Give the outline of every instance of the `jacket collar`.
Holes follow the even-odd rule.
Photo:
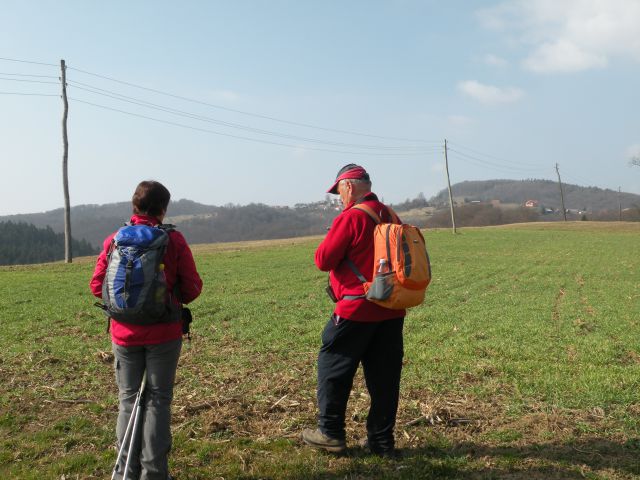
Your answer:
[[[350,209],[354,206],[358,204],[362,203],[366,201],[379,201],[377,196],[374,192],[370,192],[360,199],[360,200],[352,202],[345,207],[343,211],[346,211]]]
[[[131,224],[136,225],[136,224],[141,225],[156,226],[162,224],[155,216],[139,214],[135,214],[131,216],[130,221]]]

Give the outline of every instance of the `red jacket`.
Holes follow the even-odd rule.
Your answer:
[[[169,235],[169,243],[163,260],[168,291],[172,291],[177,282],[181,302],[185,304],[191,302],[200,295],[202,288],[202,281],[197,271],[191,251],[183,235],[177,231],[171,231]],[[138,325],[120,322],[111,318],[111,331],[113,343],[124,346],[133,346],[163,343],[180,338],[182,334],[182,322],[161,323],[149,325]],[[90,286],[92,293],[100,299],[102,295],[102,287],[107,267],[107,254],[116,231],[113,234],[106,238],[103,244],[103,249],[98,258]],[[159,221],[155,217],[143,215],[132,215],[130,222],[134,224],[141,224],[153,226],[158,225]]]
[[[332,225],[325,238],[318,247],[315,254],[315,262],[318,268],[323,271],[330,271],[330,282],[336,297],[340,300],[336,303],[335,314],[348,320],[364,322],[374,322],[403,317],[407,314],[405,310],[392,310],[380,306],[363,298],[352,300],[343,299],[345,295],[364,295],[364,289],[361,282],[344,259],[349,258],[368,282],[373,278],[374,248],[373,235],[376,224],[365,211],[353,208],[354,202],[345,207],[342,213],[334,219]],[[391,217],[386,206],[380,202],[375,194],[369,192],[361,203],[371,207],[374,211],[379,213],[383,221],[390,221]]]

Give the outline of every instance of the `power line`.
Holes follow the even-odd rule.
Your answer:
[[[52,84],[60,85],[60,82],[43,81],[39,80],[18,79],[12,78],[6,78],[0,77],[0,80],[11,81],[18,82],[31,83]]]
[[[499,168],[478,162],[469,158],[465,158],[455,155],[457,159],[458,159],[468,164],[474,165],[482,168],[486,170],[490,170],[510,175],[526,176],[528,177],[532,176],[532,172],[525,172],[514,169]],[[537,175],[545,175],[549,173],[541,170],[540,172],[536,172]]]
[[[261,129],[195,114],[181,110],[175,109],[143,100],[96,87],[81,82],[69,81],[69,83],[72,87],[92,93],[116,99],[117,100],[165,112],[184,117],[228,127],[260,134],[301,141],[335,146],[376,150],[411,150],[424,153],[432,152],[437,147],[421,146],[395,146],[355,144],[329,141],[315,138],[304,137]],[[85,88],[79,85],[90,87],[91,88]]]
[[[477,157],[466,154],[455,149],[449,148],[449,151],[454,153],[458,155],[461,160],[480,166],[494,168],[492,169],[514,173],[535,173],[542,172],[545,170],[541,168],[534,169],[526,168],[520,168],[503,165],[498,164],[481,159]]]
[[[61,95],[57,94],[47,94],[33,93],[13,92],[6,92],[0,91],[0,94],[5,95],[11,95],[32,96],[53,96],[58,97]]]
[[[387,156],[421,156],[424,154],[410,153],[382,153],[360,152],[344,151],[311,147],[299,145],[295,145],[252,138],[220,132],[212,130],[200,128],[160,119],[118,109],[113,108],[74,98],[69,97],[70,100],[100,108],[132,116],[179,127],[213,134],[228,137],[260,143],[281,146],[291,148],[318,151],[347,154],[352,155]]]
[[[35,77],[52,78],[56,79],[60,78],[58,76],[50,75],[38,75],[32,74],[14,73],[0,72],[0,75],[17,76]]]
[[[0,57],[0,60],[15,62],[30,64],[42,65],[58,67],[59,65],[54,64],[31,61],[30,61],[18,59],[14,59],[10,58]]]
[[[500,158],[496,156],[484,153],[479,151],[463,145],[456,142],[449,142],[448,143],[453,145],[464,150],[467,150],[478,155],[479,155],[493,159],[505,164],[510,164],[518,166],[526,165],[530,166],[534,168],[540,168],[535,166],[532,164],[527,164],[515,162]],[[529,168],[528,166],[524,168]]]
[[[354,144],[339,142],[333,142],[314,138],[304,137],[276,132],[252,127],[240,124],[224,121],[209,117],[195,114],[181,110],[175,109],[136,98],[124,95],[79,82],[68,81],[75,88],[134,104],[174,114],[233,128],[236,128],[257,133],[310,142],[359,148],[386,150],[409,150],[430,151],[438,147],[430,146],[395,146]],[[78,85],[84,85],[91,88],[83,88]]]
[[[570,175],[564,174],[565,179],[572,180],[576,185],[580,186],[579,184],[591,186],[597,185],[597,182],[593,182],[579,176],[574,175]],[[469,151],[477,153],[481,155],[515,165],[520,165],[517,163],[508,161],[495,156],[480,152],[469,147],[466,147],[458,143],[454,143],[458,148],[462,148]],[[461,153],[463,152],[455,152],[462,155],[466,155],[467,160],[471,159],[475,159],[476,161],[485,163],[489,165],[499,165],[497,164],[480,159],[472,155],[466,154]],[[539,168],[531,170],[541,172],[545,171]],[[523,167],[521,172],[526,172],[530,170]],[[503,168],[515,169],[511,167],[504,166]],[[451,149],[450,150],[455,151],[457,150]],[[525,164],[528,165],[533,165],[531,164]]]
[[[319,139],[279,133],[215,119],[167,107],[84,84],[94,90],[91,90],[75,85],[76,88],[146,107],[198,120],[217,124],[223,126],[240,129],[260,134],[308,142],[347,147],[377,150],[391,150],[387,153],[353,152],[315,148],[268,141],[204,129],[112,108],[78,99],[73,100],[100,108],[114,111],[167,124],[250,141],[311,150],[325,151],[350,154],[369,155],[414,156],[428,153],[438,147],[426,145],[397,145],[393,146],[385,145],[366,145],[327,141]],[[292,125],[345,134],[362,136],[372,138],[427,144],[436,142],[417,139],[377,135],[331,128],[291,121],[269,116],[234,109],[150,88],[72,67],[67,68],[78,72],[174,98],[223,110]],[[6,78],[9,77],[58,78],[54,76],[6,72],[0,74],[0,80],[27,83],[56,84],[60,82],[54,82],[21,78]],[[55,64],[3,57],[0,57],[4,61],[47,66],[58,66]],[[44,96],[59,96],[54,94],[45,94],[21,92],[0,92],[5,95]],[[414,152],[397,153],[401,150],[409,150]],[[80,81],[76,83],[83,85]]]
[[[481,159],[477,157],[466,154],[455,149],[449,148],[449,151],[453,152],[460,156],[462,160],[479,165],[485,167],[492,167],[497,170],[506,171],[512,173],[535,173],[542,172],[545,170],[541,168],[531,169],[533,168],[520,168],[503,165],[498,164]]]
[[[210,107],[240,114],[273,121],[286,124],[332,132],[380,139],[402,141],[425,143],[439,143],[439,141],[416,139],[377,135],[325,127],[282,119],[266,115],[258,114],[230,108],[162,91],[105,76],[68,66],[67,68],[78,72],[137,88],[174,98]]]
[[[580,184],[579,186],[595,186],[598,185],[594,182],[589,181],[584,179],[584,178],[571,174],[571,175],[564,174],[565,179],[568,179],[574,181],[577,185]]]

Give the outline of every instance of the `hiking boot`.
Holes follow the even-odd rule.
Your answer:
[[[346,449],[346,440],[331,438],[323,433],[318,429],[304,429],[302,433],[302,440],[308,445],[314,448],[322,449],[329,452],[336,453],[343,453]]]
[[[379,448],[372,448],[369,444],[368,439],[365,437],[358,442],[358,445],[370,454],[375,455],[379,457],[388,459],[397,460],[402,458],[402,454],[400,450],[393,448],[387,448],[383,449]]]

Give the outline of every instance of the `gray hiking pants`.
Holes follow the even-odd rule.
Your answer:
[[[176,371],[182,343],[182,338],[161,344],[124,347],[113,343],[116,382],[119,390],[119,412],[116,429],[118,448],[120,448],[133,407],[137,393],[140,387],[145,367],[147,371],[147,383],[142,404],[143,408],[137,436],[132,448],[132,456],[128,478],[144,480],[168,480],[168,454],[171,448],[170,411]],[[124,473],[126,453],[118,467],[117,479],[121,479]]]

